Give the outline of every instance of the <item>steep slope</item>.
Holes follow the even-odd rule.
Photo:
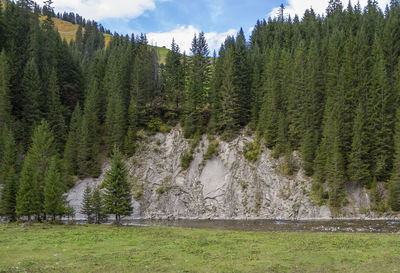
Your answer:
[[[185,139],[180,128],[174,128],[167,134],[158,134],[140,142],[135,155],[126,162],[131,176],[133,195],[135,199],[133,203],[135,208],[133,218],[174,219],[178,218],[191,219],[240,219],[263,218],[286,219],[324,219],[333,217],[329,207],[315,205],[310,198],[311,180],[304,175],[302,170],[290,177],[282,174],[281,169],[284,160],[273,160],[270,150],[264,150],[261,154],[258,161],[254,163],[248,162],[243,155],[243,148],[246,142],[254,142],[253,138],[243,134],[229,143],[221,141],[219,145],[219,155],[207,161],[202,160],[210,142],[205,135],[195,150],[194,159],[187,170],[183,170],[181,166],[181,157],[190,147],[190,142]],[[352,217],[367,216],[360,214],[370,205],[368,192],[360,188],[349,188],[349,203],[337,217]],[[104,174],[98,179],[87,179],[78,181],[76,185],[68,194],[68,199],[79,213],[83,192],[87,184],[92,187],[100,185],[104,178]],[[300,164],[298,156],[294,154],[296,164]],[[108,164],[104,164],[104,172],[109,168]],[[84,216],[77,214],[78,219]]]

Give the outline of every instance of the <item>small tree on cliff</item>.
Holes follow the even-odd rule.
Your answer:
[[[131,193],[130,186],[128,182],[128,172],[123,161],[122,155],[118,148],[114,148],[112,162],[110,171],[107,173],[105,181],[103,183],[103,187],[105,190],[104,197],[104,205],[105,213],[110,214],[114,214],[116,223],[120,225],[121,216],[127,216],[132,214],[133,209],[131,203]]]

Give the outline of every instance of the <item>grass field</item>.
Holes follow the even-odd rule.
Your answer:
[[[104,226],[57,226],[37,225],[30,227],[22,227],[15,225],[0,225],[0,272],[376,272],[400,272],[400,235],[390,234],[351,234],[287,233],[260,233],[229,231],[170,228],[164,227],[126,227]]]

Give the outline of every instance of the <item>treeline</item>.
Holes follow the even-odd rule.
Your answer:
[[[324,17],[315,14],[313,10],[307,10],[302,19],[285,17],[283,10],[277,18],[257,22],[251,37],[247,42],[242,30],[234,37],[228,37],[217,54],[209,58],[210,53],[203,32],[193,38],[190,55],[182,54],[174,41],[164,64],[160,66],[156,50],[149,46],[145,35],[120,36],[116,33],[106,50],[101,31],[78,30],[75,41],[70,44],[62,41],[52,25],[51,14],[41,24],[30,0],[20,0],[15,3],[9,2],[0,14],[0,168],[0,184],[4,185],[2,207],[9,207],[9,212],[1,211],[9,217],[47,214],[44,204],[47,173],[51,168],[62,177],[57,187],[62,192],[71,187],[77,177],[96,177],[100,174],[102,162],[116,147],[129,157],[134,153],[136,140],[180,123],[187,138],[198,139],[202,133],[217,134],[230,141],[246,126],[257,135],[255,143],[246,146],[245,155],[251,162],[256,160],[263,144],[272,150],[275,157],[286,156],[288,174],[293,172],[292,153],[295,149],[301,153],[304,172],[313,178],[313,192],[316,199],[335,208],[345,205],[346,183],[354,183],[370,188],[374,210],[400,210],[400,116],[398,112],[400,80],[400,2],[395,0],[383,13],[375,1],[369,1],[365,8],[350,5],[345,9],[340,1],[331,1]],[[21,213],[22,196],[37,198],[38,209]],[[36,191],[25,183],[36,183]],[[389,202],[386,202],[385,189],[389,190]],[[183,161],[190,161],[191,156],[189,151]],[[53,10],[48,4],[45,10]]]

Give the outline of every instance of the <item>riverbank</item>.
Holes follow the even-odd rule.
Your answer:
[[[16,225],[0,225],[0,272],[176,272],[396,272],[400,266],[400,234],[323,233],[242,232],[237,231],[194,229],[163,227],[124,227],[87,225],[73,226],[38,225],[23,227]]]

